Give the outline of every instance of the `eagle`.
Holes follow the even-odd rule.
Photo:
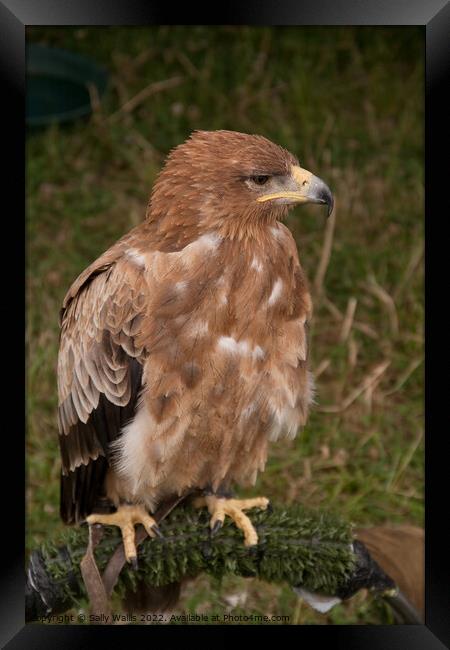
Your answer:
[[[293,236],[282,222],[292,206],[304,203],[326,204],[330,215],[334,201],[328,185],[301,166],[295,156],[263,136],[220,130],[193,132],[189,138],[171,151],[153,187],[144,221],[121,238],[79,275],[66,294],[60,316],[60,343],[57,372],[59,404],[59,440],[62,459],[60,513],[66,524],[96,523],[121,527],[126,560],[135,566],[137,555],[134,526],[141,523],[151,537],[162,533],[153,514],[167,503],[195,495],[194,504],[209,509],[211,530],[216,533],[227,515],[242,532],[246,546],[257,545],[258,535],[246,511],[269,506],[268,498],[232,499],[234,486],[252,485],[265,466],[270,442],[293,437],[306,421],[315,388],[308,364],[307,329],[313,306]]]

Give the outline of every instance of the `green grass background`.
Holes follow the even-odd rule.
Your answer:
[[[56,423],[57,390],[55,369],[58,343],[58,313],[65,291],[76,276],[114,241],[143,219],[150,189],[168,151],[196,129],[227,129],[263,134],[297,154],[302,165],[325,180],[336,196],[336,223],[324,283],[315,290],[311,347],[313,368],[321,370],[317,380],[317,404],[303,433],[294,441],[274,444],[269,463],[253,490],[241,493],[267,495],[276,503],[300,501],[309,506],[330,508],[359,526],[386,523],[423,524],[423,193],[424,34],[421,28],[278,27],[190,27],[106,28],[29,28],[28,40],[79,52],[106,66],[111,74],[108,92],[90,119],[27,134],[27,312],[28,388],[27,411],[27,549],[64,530],[58,516],[60,467]],[[299,602],[290,589],[231,576],[219,584],[202,576],[188,586],[180,607],[187,612],[289,615],[291,623],[385,623],[393,620],[385,607],[361,594],[321,616]],[[302,264],[313,286],[324,245],[326,226],[323,210],[309,206],[296,208],[287,222],[297,240]],[[391,363],[377,383],[350,401],[353,392],[383,360]],[[127,112],[127,102],[151,84],[177,77],[176,85],[151,93]],[[347,336],[342,335],[343,319],[352,300],[357,306]],[[328,406],[340,408],[339,412],[326,412]]]

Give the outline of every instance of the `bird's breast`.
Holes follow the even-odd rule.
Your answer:
[[[312,396],[312,383],[307,368],[306,322],[310,307],[310,298],[300,267],[293,257],[256,250],[221,250],[216,241],[208,240],[203,257],[199,248],[191,248],[195,264],[177,264],[176,272],[168,273],[153,285],[151,304],[139,343],[146,349],[140,410],[135,422],[129,425],[121,441],[123,473],[134,476],[134,488],[164,491],[165,477],[177,475],[177,489],[210,484],[214,487],[234,481],[253,481],[266,462],[268,441],[284,436],[293,437],[305,421]]]
[[[243,413],[256,414],[264,428],[272,418],[287,425],[288,435],[293,435],[299,410],[303,410],[303,397],[311,392],[306,369],[307,352],[306,325],[311,305],[308,288],[296,256],[279,233],[267,247],[241,248],[235,244],[223,243],[211,236],[191,244],[188,259],[182,251],[169,260],[176,266],[155,282],[146,326],[138,343],[148,350],[144,378],[149,409],[158,423],[194,409],[202,410],[206,422],[208,413],[222,411],[236,417]],[[278,437],[278,429],[276,425],[269,436]]]

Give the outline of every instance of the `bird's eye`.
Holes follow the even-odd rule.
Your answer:
[[[255,184],[260,186],[265,185],[268,181],[270,177],[271,176],[265,175],[259,175],[251,177],[251,179]]]

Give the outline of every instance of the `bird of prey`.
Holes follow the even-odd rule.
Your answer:
[[[292,206],[303,203],[326,204],[330,213],[334,202],[327,184],[301,167],[295,156],[262,136],[222,130],[194,132],[187,141],[173,149],[154,185],[144,221],[107,250],[74,281],[63,302],[58,366],[59,438],[62,461],[61,492],[61,516],[66,523],[86,522],[121,526],[127,561],[136,563],[134,524],[142,523],[151,537],[160,532],[152,515],[158,507],[176,497],[196,494],[196,505],[209,508],[211,528],[216,531],[228,515],[243,532],[245,545],[257,544],[257,534],[245,510],[268,507],[266,497],[242,500],[230,497],[232,486],[253,484],[266,463],[269,441],[294,437],[306,420],[313,393],[313,380],[308,369],[307,324],[311,314],[311,298],[292,234],[281,221]],[[107,514],[103,508],[105,502],[113,505]]]

